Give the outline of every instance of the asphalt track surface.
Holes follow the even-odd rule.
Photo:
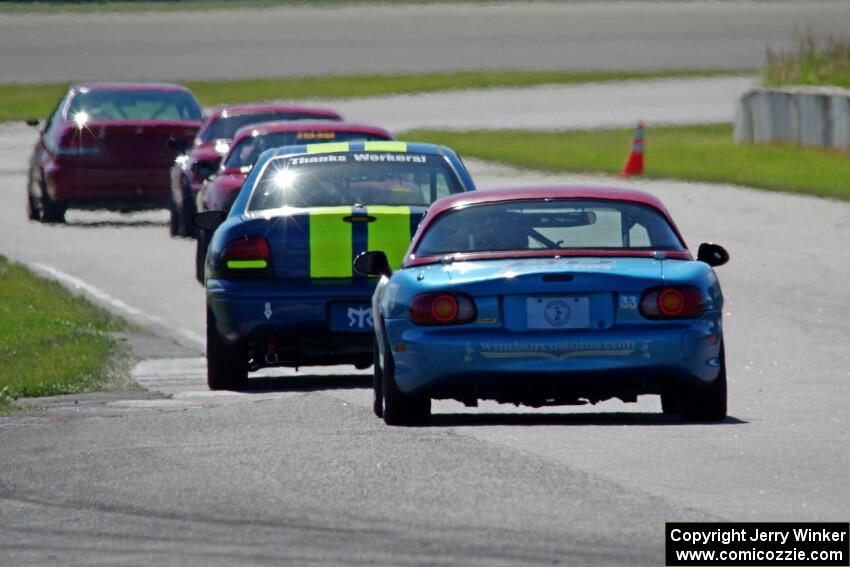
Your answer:
[[[482,68],[575,69],[756,68],[763,64],[766,46],[785,48],[793,42],[794,34],[807,29],[842,32],[850,27],[850,2],[640,2],[584,2],[402,6],[363,5],[332,10],[284,7],[279,9],[150,13],[0,15],[0,82],[40,82],[74,80],[198,79],[340,73],[439,71]]]
[[[251,393],[208,392],[204,383],[202,290],[192,278],[193,242],[168,238],[164,212],[129,215],[71,212],[67,226],[46,226],[26,221],[23,166],[33,134],[20,126],[0,126],[0,252],[31,264],[140,324],[145,335],[131,339],[137,354],[149,359],[135,368],[135,379],[148,390],[42,399],[40,409],[0,420],[0,562],[7,564],[251,564],[510,565],[524,564],[661,565],[664,520],[846,520],[850,506],[846,482],[848,466],[849,300],[846,283],[850,274],[850,204],[727,186],[553,176],[472,161],[471,166],[481,188],[566,182],[640,187],[661,196],[692,246],[711,239],[728,246],[733,260],[719,270],[727,301],[725,317],[730,385],[730,418],[718,425],[684,425],[662,416],[657,397],[644,397],[637,403],[531,410],[487,403],[474,410],[452,402],[437,402],[431,428],[388,428],[370,413],[369,373],[342,367],[268,371]]]

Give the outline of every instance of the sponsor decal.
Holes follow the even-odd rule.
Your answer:
[[[336,132],[326,132],[312,131],[310,132],[298,132],[296,136],[296,140],[324,140],[328,139],[332,140],[336,138]]]
[[[376,153],[354,153],[352,155],[355,162],[385,162],[402,163],[427,164],[427,156],[423,155],[411,154]]]
[[[350,215],[343,218],[343,222],[354,223],[368,223],[373,222],[377,219],[373,216],[367,215],[353,216],[355,215]]]
[[[264,306],[264,310],[263,314],[267,320],[271,318],[272,314],[272,310],[270,302],[266,302]]]
[[[544,318],[549,324],[555,327],[562,327],[570,320],[571,314],[571,310],[567,303],[561,300],[553,300],[548,302],[544,309]]]
[[[465,346],[464,362],[467,363],[472,362],[475,352],[474,348],[472,346],[471,342],[467,342]]]
[[[290,158],[288,161],[288,165],[303,165],[320,163],[339,162],[347,162],[347,155],[335,155],[302,156]]]
[[[349,307],[347,311],[347,314],[349,322],[349,327],[361,329],[369,329],[373,328],[373,319],[372,312],[370,307],[355,308]]]

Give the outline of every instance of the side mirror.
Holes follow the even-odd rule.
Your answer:
[[[215,210],[195,213],[193,217],[193,225],[198,229],[211,232],[218,228],[223,223],[226,218],[226,214],[223,211]]]
[[[27,125],[36,128],[38,128],[40,122],[38,119],[34,118],[27,118],[25,122]]]
[[[170,137],[167,142],[169,148],[175,150],[179,153],[185,153],[188,146],[187,140],[183,139]]]
[[[712,243],[702,243],[699,247],[697,256],[697,260],[704,262],[713,267],[720,266],[728,262],[730,257],[728,252],[722,246]]]
[[[383,251],[367,251],[358,255],[354,262],[354,268],[358,273],[369,276],[383,276],[390,277],[393,272],[389,265],[388,259]]]

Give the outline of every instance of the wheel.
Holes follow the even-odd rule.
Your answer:
[[[722,421],[727,415],[727,384],[725,362],[725,349],[722,344],[720,356],[721,362],[720,371],[716,379],[709,384],[690,385],[683,389],[680,403],[681,415],[686,421],[701,422],[711,422]]]
[[[214,314],[208,305],[207,312],[206,337],[207,378],[209,389],[214,390],[236,390],[243,389],[247,385],[248,373],[248,363],[247,354],[241,346],[228,344],[222,339],[216,327]]]
[[[383,397],[382,372],[379,364],[380,356],[380,352],[376,343],[373,348],[373,412],[377,417],[382,418],[383,416]]]
[[[170,215],[169,224],[169,232],[172,237],[178,236],[180,223],[176,205],[173,201],[169,201],[169,211]]]
[[[208,240],[207,231],[200,230],[198,233],[196,248],[195,266],[196,278],[199,283],[204,284],[205,268],[205,262],[207,251],[209,245]]]
[[[41,212],[37,204],[30,191],[28,189],[27,194],[27,211],[28,219],[36,221],[40,220],[41,216]]]
[[[678,391],[671,389],[665,392],[660,396],[663,415],[678,415],[680,412],[680,399]]]
[[[191,190],[187,181],[183,180],[182,195],[181,203],[176,207],[179,212],[178,217],[178,236],[194,237],[196,231],[193,222],[193,217],[195,212],[195,208],[191,196]]]
[[[41,212],[41,221],[45,223],[65,223],[65,218],[66,207],[62,202],[57,202],[51,199],[45,187],[41,186],[41,204],[40,208]]]
[[[429,397],[415,396],[408,396],[400,391],[394,379],[394,361],[388,345],[385,350],[382,378],[383,418],[386,425],[408,426],[421,425],[427,423],[430,417],[431,407],[431,401]]]

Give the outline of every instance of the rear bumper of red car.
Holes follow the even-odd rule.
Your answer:
[[[100,168],[96,167],[56,165],[45,170],[45,177],[48,193],[53,200],[75,208],[100,208],[137,209],[165,207],[168,203],[170,180],[168,167],[120,168]]]

